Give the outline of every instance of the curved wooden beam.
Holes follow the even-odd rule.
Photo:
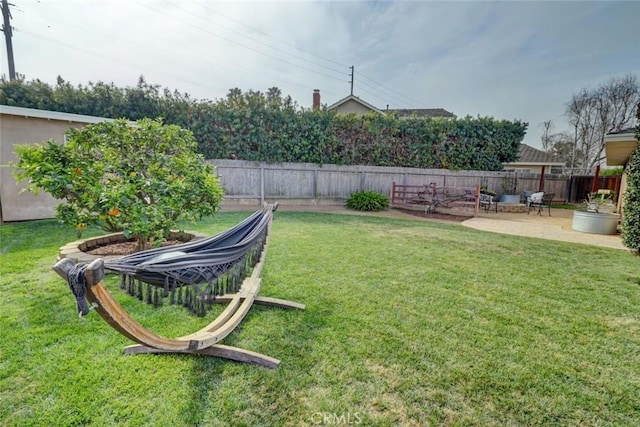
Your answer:
[[[258,353],[252,351],[220,344],[216,344],[198,351],[186,351],[181,353],[199,354],[209,356],[213,356],[223,358],[240,362],[253,364],[272,369],[278,368],[280,360]],[[133,345],[124,348],[125,354],[171,354],[177,352],[165,351],[141,345]]]
[[[274,307],[292,309],[301,309],[303,310],[307,307],[303,304],[287,300],[277,298],[260,296],[256,296],[254,300],[254,304]],[[235,295],[223,295],[216,297],[215,303],[223,303],[232,301]]]

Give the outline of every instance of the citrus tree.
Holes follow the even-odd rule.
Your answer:
[[[35,192],[43,190],[64,202],[57,206],[57,216],[62,223],[75,227],[80,234],[90,224],[111,232],[121,231],[128,237],[135,238],[139,251],[165,238],[179,220],[196,220],[217,211],[223,192],[212,167],[195,151],[196,143],[191,132],[174,125],[164,125],[158,120],[143,119],[134,124],[125,120],[119,120],[89,125],[82,129],[70,129],[64,146],[52,140],[40,144],[16,146],[17,160],[15,174],[18,181],[27,181],[27,190]]]

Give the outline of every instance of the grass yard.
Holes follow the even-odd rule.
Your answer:
[[[130,343],[92,312],[84,321],[78,320],[73,299],[64,282],[51,270],[59,246],[76,238],[74,232],[47,221],[0,225],[0,425],[15,426],[127,425],[134,426],[288,426],[315,425],[432,426],[449,425],[632,426],[640,423],[640,264],[638,258],[618,250],[479,232],[456,224],[332,214],[276,212],[261,294],[306,303],[305,312],[255,306],[240,326],[223,343],[267,354],[283,361],[277,371],[213,358],[184,355],[122,355],[122,348]],[[189,333],[209,322],[223,307],[216,307],[206,319],[193,317],[186,309],[167,305],[154,310],[118,290],[115,279],[106,283],[127,311],[152,330],[172,337]],[[213,234],[240,221],[247,213],[226,213],[185,228]]]

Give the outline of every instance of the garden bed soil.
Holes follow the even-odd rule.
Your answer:
[[[116,255],[116,256],[132,254],[134,251],[136,245],[136,241],[127,241],[125,242],[120,242],[112,243],[94,248],[90,250],[86,251],[86,253],[93,255],[105,256]],[[164,242],[160,244],[161,247],[179,244],[184,243],[184,241],[174,240],[170,240]]]

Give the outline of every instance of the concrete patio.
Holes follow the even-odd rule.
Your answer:
[[[573,211],[565,209],[551,209],[551,217],[546,209],[541,216],[532,210],[531,214],[488,211],[490,212],[480,211],[478,215],[462,222],[463,226],[485,231],[522,236],[584,244],[617,249],[628,250],[622,243],[621,235],[601,235],[578,232],[572,230]],[[347,209],[340,205],[289,205],[281,203],[279,207],[280,211],[304,211],[363,215],[383,216],[397,218],[422,219],[395,209],[387,209],[383,212],[371,213],[360,212]],[[254,210],[259,207],[254,204],[241,204],[226,202],[222,204],[222,211]],[[432,219],[422,218],[427,221]]]
[[[620,235],[601,235],[572,231],[573,211],[566,209],[552,209],[549,217],[547,209],[540,215],[533,211],[529,214],[523,213],[482,212],[477,216],[463,222],[462,225],[481,230],[507,234],[524,236],[575,243],[579,243],[604,247],[627,250],[623,243]]]

